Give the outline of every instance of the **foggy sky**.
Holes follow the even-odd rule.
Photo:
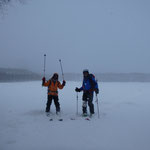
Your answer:
[[[5,16],[0,18],[0,67],[13,67],[29,69],[38,72],[43,72],[43,57],[45,53],[47,54],[46,63],[46,72],[60,72],[59,59],[61,59],[63,64],[64,72],[76,72],[80,73],[83,69],[87,68],[92,72],[115,72],[119,73],[124,72],[139,72],[150,73],[150,63],[150,0],[43,0],[30,0],[26,5],[14,4],[9,7]]]

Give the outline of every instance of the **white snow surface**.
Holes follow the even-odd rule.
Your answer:
[[[100,120],[97,116],[97,106],[95,102],[95,98],[94,96],[95,116],[89,121],[85,120],[81,117],[76,115],[76,92],[74,91],[75,87],[80,87],[82,83],[80,82],[67,82],[67,83],[64,89],[59,91],[59,99],[61,106],[63,122],[61,122],[56,119],[49,121],[49,117],[45,116],[45,109],[47,98],[47,88],[41,86],[41,82],[37,81],[32,82],[4,83],[0,83],[0,150],[73,150],[150,150],[150,83],[99,83],[100,94],[98,95],[100,111]],[[79,114],[82,114],[82,93],[79,93]],[[51,107],[51,111],[55,113],[54,102]],[[70,120],[71,117],[75,117],[77,120]]]

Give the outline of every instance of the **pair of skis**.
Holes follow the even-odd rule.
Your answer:
[[[63,120],[62,118],[60,118],[56,120],[60,121],[64,121]],[[49,121],[53,121],[53,118],[50,118]]]
[[[59,121],[63,121],[63,118],[61,118],[60,114],[53,115],[55,114],[46,113],[46,116],[51,118],[48,120],[51,121],[55,120],[55,119]]]
[[[93,117],[93,116],[86,114],[88,115],[80,115],[82,116],[78,115],[75,117],[70,118],[70,120],[77,120],[79,118],[83,118],[85,120],[90,121]]]
[[[84,117],[84,120],[90,121],[92,119],[89,117]],[[78,120],[75,118],[70,118],[70,120]],[[82,116],[82,118],[83,118],[83,117]]]

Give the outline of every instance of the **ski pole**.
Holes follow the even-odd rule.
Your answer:
[[[77,101],[76,106],[76,114],[78,117],[78,93],[77,91],[77,96],[76,97]]]
[[[96,93],[96,100],[97,106],[98,118],[100,118],[99,108],[98,97]]]
[[[64,76],[63,69],[61,61],[61,59],[59,59],[61,69],[62,75],[63,80],[64,80]]]
[[[46,54],[44,54],[44,76],[45,78],[45,74],[46,62]]]
[[[98,97],[96,93],[95,92],[96,96],[96,100],[97,106],[98,118],[100,118],[99,105],[98,101]],[[98,80],[96,79],[97,84],[98,84]]]

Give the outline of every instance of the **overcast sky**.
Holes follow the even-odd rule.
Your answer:
[[[82,72],[82,70],[86,68],[90,70],[90,72],[134,72],[139,72],[150,73],[150,0],[30,0],[27,4],[23,5],[14,4],[8,8],[6,16],[0,18],[0,67],[16,67],[29,69],[33,71],[37,71],[42,73],[43,69],[44,54],[47,53],[46,68],[46,72],[60,72],[59,59],[62,59],[64,72]]]

